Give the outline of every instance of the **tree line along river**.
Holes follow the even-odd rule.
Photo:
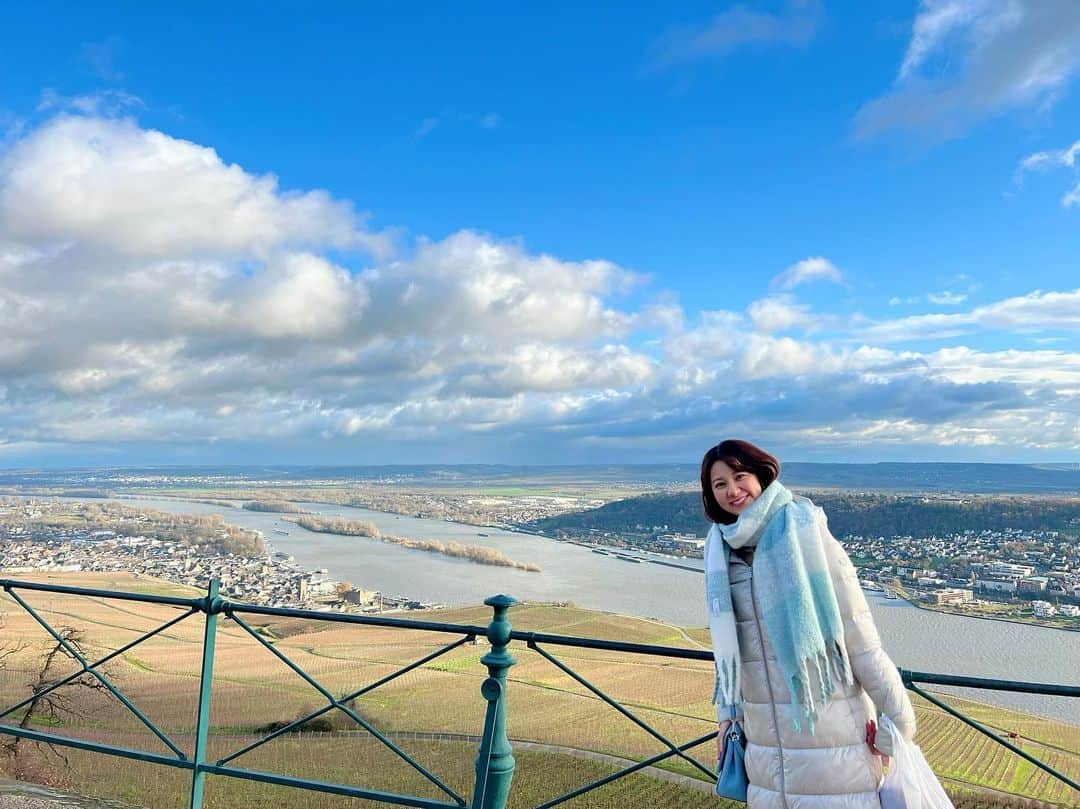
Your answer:
[[[569,543],[538,536],[429,519],[414,518],[337,505],[305,503],[303,509],[322,516],[371,521],[382,533],[484,546],[497,549],[517,561],[537,563],[540,573],[485,565],[362,538],[312,532],[283,520],[283,515],[171,499],[125,498],[125,502],[172,513],[221,514],[229,524],[262,532],[273,550],[291,555],[306,569],[327,568],[329,575],[367,589],[450,605],[479,604],[485,597],[502,592],[521,600],[572,602],[580,607],[656,619],[682,626],[704,626],[703,577],[696,572],[658,564],[630,562]],[[902,600],[887,600],[872,591],[866,594],[886,649],[897,665],[913,670],[1001,679],[1080,685],[1080,633],[920,610]],[[1080,700],[993,692],[964,691],[965,696],[1080,724]],[[701,560],[679,560],[679,564],[700,568]],[[643,560],[660,558],[639,554]]]

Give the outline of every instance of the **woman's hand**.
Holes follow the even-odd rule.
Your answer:
[[[717,737],[717,757],[718,761],[723,761],[723,755],[728,733],[732,724],[731,720],[725,720],[719,723],[719,729]]]
[[[868,719],[866,723],[866,741],[872,753],[877,756],[881,757],[884,766],[888,766],[889,762],[889,756],[877,749],[875,745],[877,730],[877,725],[876,721],[872,719]]]

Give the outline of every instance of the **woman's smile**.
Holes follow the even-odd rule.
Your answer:
[[[736,509],[740,509],[747,504],[753,498],[747,493],[743,493],[732,499],[728,500],[728,504],[729,508]]]
[[[736,516],[748,507],[762,492],[761,484],[756,475],[745,470],[735,470],[723,461],[718,461],[713,464],[710,474],[712,490],[719,506],[725,511]]]

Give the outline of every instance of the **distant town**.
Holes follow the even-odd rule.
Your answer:
[[[985,617],[1028,616],[1043,621],[1057,617],[1080,619],[1080,543],[1059,531],[990,530],[982,529],[931,537],[893,536],[866,537],[857,535],[838,538],[856,565],[863,588],[905,597],[931,607],[970,614],[985,613]],[[559,538],[599,548],[621,549],[688,558],[702,559],[705,539],[697,534],[672,531],[668,525],[637,525],[632,533],[595,529],[558,531]],[[1051,625],[1080,628],[1080,621],[1053,621]]]
[[[1069,618],[1080,618],[1080,544],[1057,531],[1030,532],[1017,529],[984,530],[919,539],[908,536],[846,537],[843,543],[850,556],[861,564],[860,574],[864,581],[898,585],[930,605],[960,607],[1017,602],[1029,602],[1022,607],[1039,619],[1049,619],[1059,615]]]
[[[213,577],[220,579],[222,595],[234,601],[260,605],[374,612],[428,608],[434,606],[403,596],[360,589],[331,578],[326,570],[307,571],[298,566],[290,556],[274,551],[270,545],[262,544],[256,553],[236,553],[219,550],[219,543],[211,541],[190,544],[152,535],[161,527],[151,512],[136,512],[132,519],[142,524],[145,532],[56,524],[75,513],[80,505],[67,501],[33,498],[22,501],[7,497],[0,505],[0,576],[16,577],[21,573],[60,572],[114,572],[123,571],[201,588]]]

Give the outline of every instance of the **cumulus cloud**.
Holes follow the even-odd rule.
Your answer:
[[[1012,109],[1035,106],[1050,107],[1080,71],[1080,5],[1070,0],[922,0],[913,24],[911,37],[891,91],[863,106],[855,121],[856,137],[871,137],[895,129],[917,131],[933,139],[956,136],[981,120]]]
[[[472,230],[401,244],[394,254],[360,249],[377,239],[349,203],[318,191],[282,191],[274,180],[223,162],[213,150],[123,120],[61,113],[16,140],[0,157],[0,452],[5,458],[42,457],[60,444],[125,455],[124,446],[153,443],[197,460],[213,445],[246,459],[254,445],[295,449],[314,455],[385,449],[379,459],[428,458],[440,446],[447,460],[470,459],[483,447],[494,457],[551,460],[604,460],[606,452],[694,453],[714,439],[717,426],[782,442],[844,447],[866,442],[967,440],[995,445],[1076,447],[1080,376],[1077,354],[1059,350],[981,352],[970,347],[888,348],[894,343],[983,330],[1077,330],[1080,292],[1036,292],[973,309],[853,324],[812,311],[789,291],[812,280],[843,281],[839,269],[819,256],[785,269],[745,310],[688,310],[640,276],[604,258],[569,260],[527,248],[522,242]]]
[[[817,280],[822,280],[837,283],[843,282],[843,276],[840,270],[829,260],[819,255],[802,260],[792,265],[773,278],[770,284],[773,289],[789,290],[801,284]]]
[[[788,295],[779,295],[757,300],[751,303],[747,310],[752,324],[755,329],[766,333],[813,326],[816,321],[815,317],[811,314],[807,305],[798,303]]]
[[[0,239],[33,243],[73,241],[130,256],[156,258],[206,254],[263,255],[274,249],[319,244],[344,248],[361,247],[381,256],[390,253],[391,244],[385,236],[368,231],[350,203],[335,200],[324,191],[281,192],[273,175],[256,176],[223,161],[214,150],[138,126],[132,119],[61,115],[17,142],[0,161]]]
[[[651,68],[660,69],[707,57],[725,55],[741,47],[779,44],[799,46],[807,45],[816,32],[820,11],[819,3],[814,0],[789,0],[779,13],[773,14],[740,4],[732,6],[706,22],[674,27],[665,32],[652,46]]]

